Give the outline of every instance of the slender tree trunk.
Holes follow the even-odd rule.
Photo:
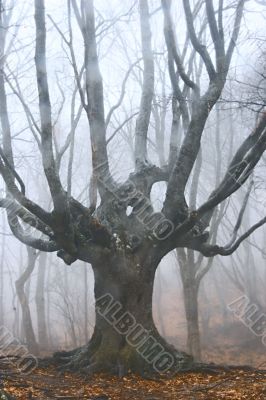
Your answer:
[[[78,340],[76,332],[75,323],[72,315],[70,312],[68,316],[70,332],[71,342],[71,347],[77,347],[78,345]]]
[[[50,280],[51,274],[51,255],[48,255],[48,263],[47,282],[47,308],[46,306],[47,322],[49,344],[52,349],[54,345],[53,341],[53,338],[51,328],[52,324],[51,317],[51,295],[50,286],[51,278]]]
[[[215,287],[215,292],[217,296],[219,299],[219,303],[223,319],[222,318],[222,322],[223,326],[226,326],[228,321],[228,311],[225,294],[223,288],[222,288],[220,283],[220,279],[217,275],[217,271],[215,270],[214,269],[212,277],[213,283]]]
[[[163,290],[163,280],[161,272],[160,271],[158,278],[158,282],[157,289],[158,293],[157,302],[158,318],[160,326],[160,330],[162,334],[163,337],[166,337],[165,325],[163,315],[162,308]]]
[[[40,255],[38,269],[37,282],[35,299],[37,315],[38,337],[39,345],[41,350],[47,350],[48,346],[48,338],[46,322],[45,301],[45,295],[44,291],[45,283],[46,272],[47,260],[47,253],[41,253]]]
[[[38,344],[36,340],[32,322],[30,309],[27,297],[25,293],[25,284],[29,278],[34,269],[37,256],[36,251],[32,249],[27,247],[28,255],[28,264],[25,270],[18,280],[15,282],[17,294],[19,299],[22,311],[22,315],[23,327],[26,339],[28,349],[32,354],[37,355],[39,354]]]
[[[203,279],[201,282],[201,300],[202,308],[201,315],[201,319],[202,335],[205,340],[208,340],[209,334],[209,324],[211,315],[210,314],[209,300],[206,293],[205,285],[205,281]]]
[[[71,347],[77,347],[78,345],[78,340],[76,332],[75,322],[74,318],[75,318],[74,312],[73,314],[71,307],[71,302],[69,296],[69,288],[68,271],[66,268],[64,271],[64,279],[63,298],[65,306],[64,318],[65,320],[65,328],[67,333],[66,336],[70,335],[71,343]]]
[[[85,343],[87,343],[89,339],[88,324],[89,323],[88,316],[88,272],[86,263],[85,262],[83,266],[84,270],[84,333]]]
[[[21,308],[19,299],[17,295],[16,286],[14,290],[13,302],[14,318],[13,329],[13,333],[15,337],[23,339],[23,327],[21,327]],[[19,267],[19,276],[21,276],[23,272],[23,246],[21,243],[19,250],[20,254],[19,259],[20,260]]]
[[[186,317],[187,325],[187,346],[189,352],[197,362],[201,360],[201,352],[200,333],[199,324],[198,301],[198,288],[193,281],[189,283],[189,281],[185,283],[183,288],[184,292],[184,300]]]
[[[193,356],[194,360],[199,361],[201,360],[201,349],[200,336],[199,321],[198,300],[199,284],[198,286],[195,274],[196,270],[196,266],[194,260],[193,254],[188,252],[187,254],[182,250],[178,249],[177,251],[179,263],[182,282],[183,288],[183,292],[185,311],[187,326],[187,346],[189,354]]]
[[[4,270],[5,250],[5,239],[6,239],[5,235],[3,235],[2,240],[1,258],[0,263],[0,326],[4,325]],[[3,222],[3,229],[5,232],[5,225],[4,221],[5,221],[4,217],[2,218]]]

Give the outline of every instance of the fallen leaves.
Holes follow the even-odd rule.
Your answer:
[[[100,374],[92,377],[86,377],[75,374],[66,374],[60,375],[57,370],[52,368],[38,369],[28,376],[23,376],[6,364],[0,364],[0,378],[6,391],[17,399],[24,400],[32,399],[37,400],[51,399],[76,400],[82,399],[95,400],[158,400],[164,399],[179,400],[186,399],[191,400],[196,399],[213,400],[220,399],[239,400],[252,399],[261,400],[266,398],[266,371],[245,370],[240,368],[226,371],[221,370],[218,374],[198,373],[181,373],[171,379],[165,380],[146,380],[134,375],[130,375],[121,379],[112,376]]]

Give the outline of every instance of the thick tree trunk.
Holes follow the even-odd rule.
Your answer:
[[[116,373],[122,375],[130,371],[142,374],[164,374],[187,368],[193,360],[189,356],[176,350],[161,337],[157,330],[152,317],[152,296],[155,271],[159,261],[148,255],[143,265],[133,257],[116,256],[111,259],[103,260],[92,267],[95,274],[96,321],[94,333],[87,347],[68,353],[55,355],[57,359],[70,361],[66,367],[85,370],[90,373],[103,371]]]

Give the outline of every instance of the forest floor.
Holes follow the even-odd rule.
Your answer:
[[[200,399],[214,400],[219,399],[226,399],[249,400],[254,399],[259,400],[266,399],[266,370],[258,370],[241,367],[229,369],[222,369],[215,373],[181,373],[170,379],[157,381],[153,380],[145,380],[133,375],[120,378],[101,374],[87,377],[74,373],[59,374],[55,368],[37,368],[29,375],[22,375],[9,364],[0,360],[0,387],[13,398],[22,400],[33,399],[37,400],[52,399],[69,399],[112,400],[138,400],[185,399],[189,400]],[[0,388],[0,399],[4,398],[1,394]]]

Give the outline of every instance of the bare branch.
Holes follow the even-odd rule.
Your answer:
[[[50,190],[52,196],[55,210],[64,215],[65,224],[67,221],[68,208],[66,195],[62,187],[55,163],[53,152],[52,127],[51,106],[50,99],[47,76],[46,61],[46,36],[44,0],[35,0],[35,13],[36,35],[35,63],[36,69],[39,98],[39,106],[41,122],[41,135],[42,157],[44,170]]]
[[[258,125],[252,133],[247,138],[240,147],[229,166],[224,178],[218,187],[210,196],[208,200],[195,211],[193,211],[185,221],[176,228],[176,235],[179,236],[187,232],[207,213],[223,201],[233,193],[241,186],[245,183],[263,153],[266,149],[266,113],[264,113]]]
[[[84,69],[85,66],[83,65],[79,74],[74,50],[73,45],[73,35],[72,31],[71,14],[71,9],[69,0],[68,1],[68,16],[69,36],[69,40],[67,40],[65,35],[64,34],[50,15],[48,15],[48,17],[60,35],[63,40],[69,48],[72,67],[73,69],[75,78],[79,93],[82,105],[85,110],[87,109],[87,105],[85,99],[84,90],[81,83],[81,79]]]
[[[224,0],[219,0],[218,17],[218,30],[223,47],[224,45],[224,37],[223,20],[223,14],[224,4]]]
[[[165,38],[168,50],[168,55],[172,55],[173,59],[174,59],[178,69],[178,72],[185,84],[197,92],[200,90],[197,86],[189,77],[185,72],[183,64],[181,58],[178,53],[176,43],[173,27],[173,24],[170,12],[170,2],[166,0],[162,0],[162,7],[164,14],[164,28]]]
[[[225,56],[224,44],[217,25],[213,4],[213,0],[205,0],[207,17],[212,38],[214,45],[216,56],[217,73],[221,72],[224,64],[224,54]],[[222,9],[220,6],[219,11],[219,26],[220,30],[222,28],[221,23],[222,19]]]
[[[39,218],[45,223],[49,226],[51,226],[51,215],[44,210],[39,206],[30,200],[22,193],[18,189],[14,182],[14,177],[13,173],[11,173],[10,169],[6,167],[3,163],[1,159],[0,160],[0,172],[6,184],[8,190],[17,201],[24,207]]]
[[[150,120],[151,111],[154,92],[154,67],[153,54],[151,46],[151,32],[149,20],[149,9],[147,0],[140,0],[140,16],[141,32],[142,54],[144,64],[143,85],[139,112],[136,124],[135,139],[135,158],[136,170],[146,163],[147,155],[147,140],[148,128]]]
[[[41,148],[41,142],[37,134],[41,134],[41,131],[32,113],[23,96],[17,77],[11,72],[9,68],[8,67],[9,72],[12,76],[16,84],[16,88],[13,84],[7,75],[6,73],[5,75],[5,79],[12,91],[18,98],[24,110],[27,120],[30,129],[36,141],[39,148],[40,150]]]
[[[59,250],[59,246],[53,241],[36,238],[33,237],[27,234],[23,229],[18,221],[14,217],[10,216],[12,219],[12,223],[10,224],[10,228],[14,236],[21,242],[29,246],[41,251],[50,252],[54,252],[58,250]]]
[[[208,73],[209,77],[211,81],[215,78],[216,74],[215,68],[214,67],[210,56],[207,50],[206,46],[202,45],[199,41],[196,34],[194,26],[193,16],[190,5],[190,0],[183,0],[183,5],[185,13],[187,23],[187,27],[189,34],[190,39],[193,46],[198,53],[199,53],[203,60]]]
[[[87,112],[90,128],[92,152],[92,158],[93,170],[98,179],[98,186],[100,195],[104,195],[107,189],[100,183],[106,178],[106,174],[110,175],[107,152],[106,137],[106,132],[104,112],[103,87],[102,78],[99,67],[96,42],[95,29],[95,19],[94,14],[93,1],[91,0],[87,2],[82,2],[83,23],[82,28],[82,32],[84,41],[85,53],[84,57],[85,61],[86,91],[88,103]]]
[[[237,39],[239,34],[244,7],[246,0],[239,0],[237,6],[236,10],[236,14],[233,31],[229,45],[226,54],[226,61],[227,67],[228,69],[231,61],[231,60],[236,44]]]
[[[249,200],[251,190],[253,185],[253,181],[251,178],[249,186],[245,194],[243,202],[237,219],[235,226],[233,230],[232,237],[230,241],[226,246],[227,249],[227,247],[229,248],[233,245],[237,237],[237,234],[242,222],[245,211],[248,203],[248,198]]]
[[[233,245],[229,246],[229,244],[223,247],[221,247],[217,245],[209,245],[203,244],[197,249],[200,250],[204,256],[208,257],[212,257],[219,254],[219,255],[226,256],[230,255],[237,250],[241,243],[255,231],[259,228],[266,223],[266,217],[264,217],[250,228],[242,235],[238,238],[238,239]]]
[[[126,84],[132,70],[140,61],[142,59],[138,59],[136,62],[131,65],[126,74],[123,80],[122,84],[121,91],[119,99],[115,105],[113,106],[112,106],[107,115],[105,125],[106,123],[106,127],[109,125],[112,115],[117,108],[119,108],[123,101],[126,91]]]
[[[19,175],[9,162],[7,158],[4,153],[4,152],[0,146],[0,156],[5,164],[6,168],[8,168],[9,169],[11,173],[18,182],[20,186],[22,195],[25,195],[25,185],[23,181]]]
[[[121,129],[132,119],[137,115],[138,115],[138,112],[134,113],[127,118],[116,128],[112,134],[107,140],[107,144],[111,143],[110,142]]]
[[[51,237],[51,239],[54,235],[53,231],[51,229],[47,224],[43,223],[40,219],[23,207],[9,196],[10,197],[0,199],[0,207],[1,207],[8,210],[9,214],[12,218],[13,215],[20,218],[23,222],[38,230],[47,236]]]

